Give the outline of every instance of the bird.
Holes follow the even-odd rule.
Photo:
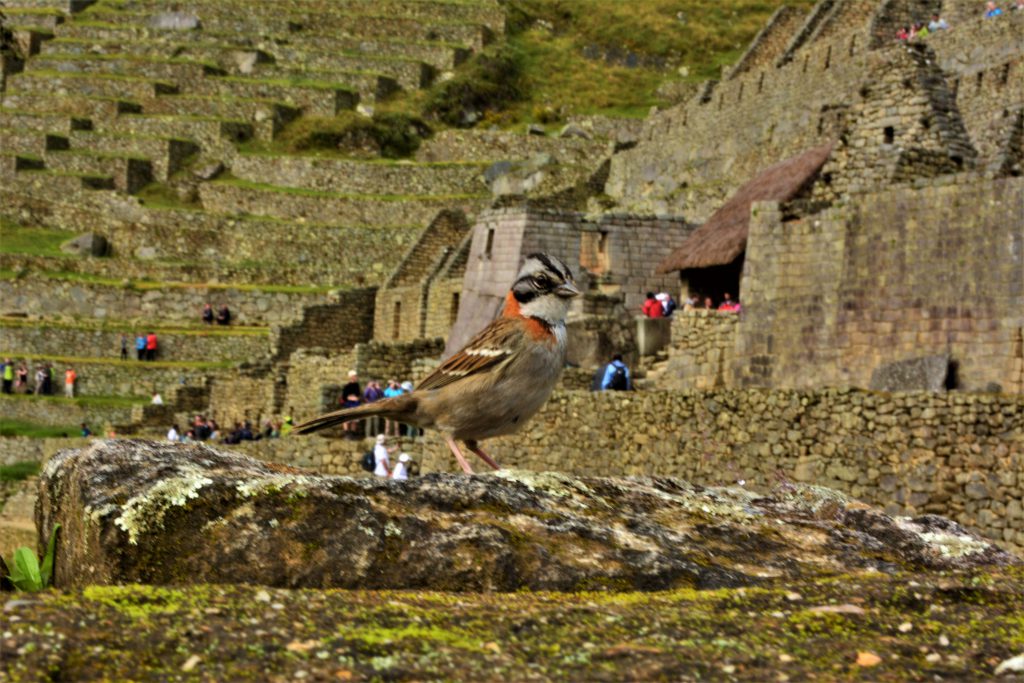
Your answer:
[[[481,440],[513,433],[522,427],[546,402],[562,372],[567,352],[566,318],[573,298],[581,294],[570,268],[559,258],[542,252],[527,255],[505,299],[501,314],[442,364],[410,393],[324,414],[296,426],[293,433],[307,434],[352,420],[377,416],[418,427],[438,429],[464,472],[472,475],[472,468],[456,442],[461,441],[490,467],[500,469],[498,463],[479,446]]]

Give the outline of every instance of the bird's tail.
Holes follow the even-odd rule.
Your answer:
[[[389,419],[403,420],[407,421],[416,410],[417,399],[409,394],[383,399],[355,407],[342,409],[321,415],[298,425],[293,430],[293,434],[305,434],[336,426],[350,421],[372,417],[379,416]]]

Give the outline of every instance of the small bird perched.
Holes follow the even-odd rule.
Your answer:
[[[309,433],[356,419],[376,416],[420,427],[432,427],[440,430],[459,464],[466,473],[473,473],[456,442],[462,440],[470,450],[496,470],[500,466],[478,446],[481,440],[515,432],[540,409],[554,388],[565,362],[567,339],[565,321],[572,298],[580,294],[570,269],[559,259],[540,252],[527,257],[506,297],[502,314],[468,342],[465,347],[446,360],[411,393],[325,414],[297,426],[294,433]]]

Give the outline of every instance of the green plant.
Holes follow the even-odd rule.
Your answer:
[[[523,57],[518,51],[506,43],[485,50],[474,57],[468,64],[464,65],[456,76],[438,86],[426,102],[425,111],[448,125],[459,126],[475,123],[478,118],[490,111],[500,110],[524,97],[523,72]]]
[[[61,525],[56,523],[51,533],[47,549],[41,567],[34,552],[29,547],[20,547],[15,550],[11,564],[9,579],[16,589],[26,592],[35,592],[48,588],[52,577],[56,538]]]

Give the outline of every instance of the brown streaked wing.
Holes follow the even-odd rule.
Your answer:
[[[462,378],[482,372],[503,364],[511,357],[515,344],[516,337],[522,334],[518,321],[513,318],[498,318],[474,337],[458,352],[450,357],[430,375],[419,384],[416,391],[438,389]]]

